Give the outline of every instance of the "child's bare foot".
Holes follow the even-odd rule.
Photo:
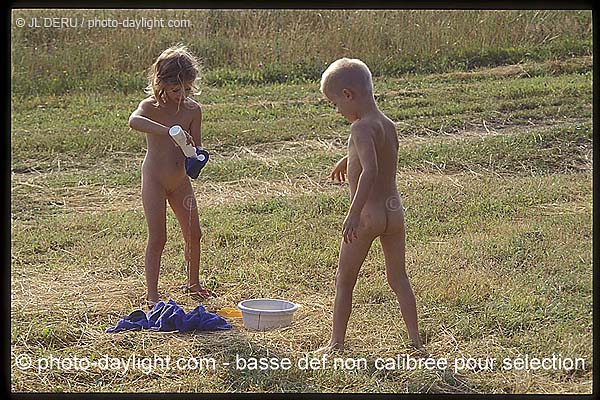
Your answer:
[[[150,309],[152,309],[160,300],[159,295],[155,295],[151,296],[150,295],[146,295],[145,298],[145,305]]]
[[[328,354],[340,352],[344,350],[344,345],[339,343],[331,343],[330,341],[330,343],[314,351],[315,354]]]
[[[194,284],[187,286],[184,287],[184,291],[189,294],[195,297],[197,297],[201,299],[206,299],[210,297],[213,297],[214,295],[211,291],[201,286],[200,283],[194,283]]]
[[[422,356],[429,356],[429,352],[426,349],[421,340],[417,340],[419,341],[412,341],[411,343],[411,347],[416,350],[417,353]]]

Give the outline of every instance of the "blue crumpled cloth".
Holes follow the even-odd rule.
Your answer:
[[[187,314],[175,301],[170,300],[166,303],[161,301],[154,305],[153,309],[146,313],[142,310],[136,310],[127,316],[123,317],[115,326],[107,328],[106,333],[114,333],[127,330],[140,330],[144,329],[148,330],[168,332],[174,331],[185,332],[194,330],[207,331],[214,331],[231,329],[231,325],[227,323],[225,319],[218,315],[205,311],[204,307],[199,305]]]
[[[203,161],[201,161],[196,158],[190,157],[186,157],[185,162],[185,167],[187,175],[194,179],[198,178],[201,171],[209,160],[209,154],[205,149],[196,148],[196,155],[204,155]]]

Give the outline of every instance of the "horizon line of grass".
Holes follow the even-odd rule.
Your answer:
[[[592,55],[592,45],[589,39],[567,39],[534,46],[489,47],[479,50],[459,48],[443,56],[434,55],[420,58],[407,57],[395,59],[387,58],[379,63],[369,65],[374,77],[384,76],[391,77],[400,77],[411,74],[425,74],[472,71],[477,69],[512,64],[558,60]],[[13,68],[11,84],[11,95],[29,96],[53,94],[58,95],[75,92],[112,90],[124,93],[138,92],[147,85],[145,71],[133,72],[110,70],[101,70],[91,75],[86,71],[69,71],[69,68],[59,71],[51,71],[42,79],[34,79],[26,73],[17,71]],[[295,63],[266,63],[258,67],[241,69],[236,67],[216,67],[203,71],[201,75],[202,86],[226,87],[234,85],[261,85],[279,83],[289,83],[293,84],[318,81],[328,65],[318,62],[297,62]]]

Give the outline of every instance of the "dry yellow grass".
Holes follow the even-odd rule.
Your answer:
[[[106,335],[103,330],[140,305],[144,294],[143,261],[147,231],[139,197],[139,165],[144,152],[141,138],[128,135],[125,114],[134,103],[132,98],[109,94],[73,95],[66,104],[61,96],[14,101],[11,249],[11,388],[16,391],[129,392],[197,392],[590,393],[592,385],[591,184],[591,74],[546,75],[549,66],[530,65],[537,69],[537,78],[524,76],[514,66],[479,72],[476,80],[453,75],[376,82],[387,110],[394,114],[401,137],[398,183],[406,209],[408,269],[417,297],[422,333],[434,357],[515,357],[525,352],[542,356],[558,350],[566,356],[585,356],[588,368],[575,371],[475,371],[411,370],[379,371],[372,367],[375,358],[411,353],[397,303],[384,278],[382,248],[376,242],[359,275],[346,350],[341,357],[367,359],[371,367],[360,371],[242,371],[223,366],[213,371],[139,370],[20,370],[15,358],[82,357],[214,357],[218,363],[235,361],[235,357],[287,357],[296,360],[327,342],[330,336],[340,229],[348,204],[347,187],[325,182],[333,161],[343,153],[347,128],[332,117],[334,112],[315,100],[318,88],[311,86],[209,88],[206,116],[207,147],[214,145],[212,165],[193,186],[198,198],[204,232],[201,276],[218,296],[202,303],[211,311],[250,297],[284,297],[302,304],[291,327],[268,332],[246,331],[236,319],[232,331],[218,333],[160,334],[145,331]],[[185,275],[182,238],[172,212],[167,213],[168,242],[164,252],[159,291],[189,310],[198,303],[181,291]],[[475,111],[454,107],[458,100],[480,107]],[[521,119],[507,116],[528,107],[532,112]],[[89,149],[94,159],[78,158],[82,148]],[[290,110],[288,96],[301,111]],[[457,120],[449,130],[445,126],[452,117]],[[556,65],[569,72],[566,61]],[[575,70],[588,62],[578,60]]]

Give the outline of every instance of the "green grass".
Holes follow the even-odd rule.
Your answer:
[[[520,63],[528,61],[538,62],[580,56],[592,56],[591,10],[237,10],[85,10],[81,9],[55,10],[15,9],[12,14],[12,92],[26,95],[61,94],[85,91],[105,90],[135,93],[145,84],[144,71],[166,47],[183,40],[201,60],[204,67],[203,78],[205,85],[230,86],[303,82],[317,79],[331,61],[347,54],[364,60],[377,76],[399,76],[409,73],[436,73]],[[121,21],[127,19],[189,20],[191,26],[184,28],[129,29],[125,28],[87,28],[87,22],[95,19]],[[43,26],[44,18],[70,18],[85,26],[81,28],[17,28],[16,19],[22,18],[29,23],[36,17]]]
[[[375,83],[379,105],[397,124],[400,142],[397,183],[406,211],[408,272],[416,294],[421,330],[433,357],[515,357],[521,355],[585,357],[585,371],[484,371],[455,374],[450,371],[377,371],[373,359],[409,352],[408,340],[396,301],[384,278],[383,253],[377,240],[363,265],[355,291],[345,357],[368,359],[369,368],[358,371],[298,371],[240,371],[222,366],[215,371],[100,371],[18,370],[14,362],[16,355],[102,358],[138,356],[213,357],[219,362],[235,362],[235,357],[288,357],[295,361],[328,341],[331,330],[334,284],[342,222],[349,206],[347,186],[326,182],[332,166],[344,153],[349,126],[320,96],[317,82],[205,87],[198,98],[204,107],[203,143],[213,156],[198,181],[193,181],[203,230],[201,276],[218,297],[202,303],[211,311],[253,297],[283,297],[302,304],[290,328],[260,333],[245,330],[240,321],[232,321],[234,328],[226,333],[157,334],[138,332],[109,335],[103,331],[140,305],[144,290],[143,265],[147,231],[139,192],[141,162],[145,153],[144,136],[127,128],[127,119],[142,94],[105,91],[26,95],[13,93],[11,105],[12,184],[11,189],[11,386],[14,391],[156,392],[160,391],[255,392],[591,393],[592,374],[592,192],[591,57],[578,57],[459,72],[376,78]],[[182,235],[174,215],[169,211],[159,290],[189,310],[196,303],[180,290],[185,276]]]

